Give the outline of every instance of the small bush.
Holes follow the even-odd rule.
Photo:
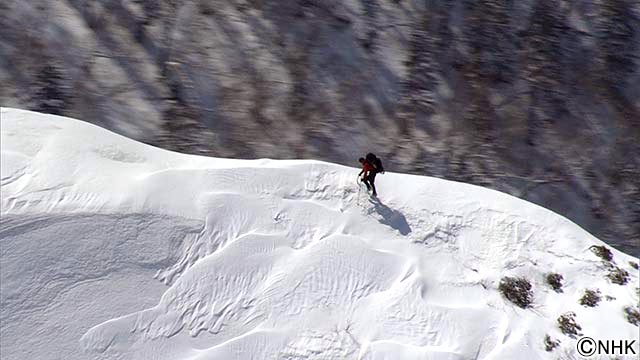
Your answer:
[[[550,273],[546,276],[546,280],[553,290],[559,293],[563,292],[562,289],[562,284],[563,276],[559,274],[555,273]]]
[[[562,315],[557,319],[558,325],[563,334],[573,337],[578,336],[580,331],[582,327],[575,322],[575,313],[571,312]]]
[[[593,253],[605,261],[610,262],[613,258],[612,252],[607,248],[604,246],[591,246],[590,248]]]
[[[608,295],[606,295],[605,298],[605,300],[610,301],[616,300],[616,298],[612,296]]]
[[[624,311],[627,319],[629,323],[634,324],[632,325],[640,326],[640,312],[638,309],[631,306],[629,306],[624,308]]]
[[[580,304],[584,306],[591,307],[595,307],[600,302],[601,298],[599,290],[594,291],[586,288],[583,296],[580,300]]]
[[[612,282],[619,285],[624,285],[628,282],[629,278],[629,273],[625,270],[618,267],[613,267],[607,276],[611,281]]]
[[[531,290],[532,286],[526,278],[503,277],[499,285],[499,290],[505,298],[522,308],[526,308],[530,306],[533,294]]]
[[[635,269],[638,270],[639,270],[639,264],[635,262],[631,261],[629,261],[630,266]]]
[[[558,340],[552,340],[549,335],[545,335],[544,342],[545,346],[545,350],[548,352],[550,352],[555,348],[559,346],[560,341]]]

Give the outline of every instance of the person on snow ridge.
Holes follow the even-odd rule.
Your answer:
[[[359,162],[363,165],[362,170],[357,176],[362,176],[361,179],[367,187],[367,191],[372,190],[372,196],[377,196],[377,192],[374,184],[376,175],[378,172],[384,173],[384,169],[382,167],[381,161],[375,157],[372,153],[367,154],[367,159],[363,158],[359,158]]]

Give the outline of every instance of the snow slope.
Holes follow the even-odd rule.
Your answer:
[[[555,319],[572,310],[584,334],[599,339],[635,339],[639,330],[624,317],[623,307],[638,305],[638,272],[630,264],[639,260],[612,249],[614,265],[630,273],[627,285],[614,284],[606,277],[611,267],[589,249],[603,243],[558,214],[502,193],[475,186],[425,177],[388,173],[378,177],[380,201],[369,199],[356,185],[357,169],[314,161],[231,160],[182,155],[147,146],[77,120],[12,109],[1,108],[2,181],[0,353],[2,359],[486,359],[542,359],[575,358],[575,339],[560,332]],[[523,276],[533,284],[533,307],[521,310],[499,294],[498,285],[503,276]],[[603,298],[596,308],[578,304],[586,288],[599,290]],[[554,292],[544,280],[550,271],[564,275],[563,292]],[[543,340],[546,335],[561,341],[559,347],[547,353]]]

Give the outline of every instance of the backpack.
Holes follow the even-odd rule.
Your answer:
[[[379,173],[384,172],[384,169],[381,160],[372,153],[368,153],[365,158],[375,169],[376,171],[374,172]]]

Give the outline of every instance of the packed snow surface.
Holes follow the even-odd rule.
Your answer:
[[[379,200],[371,198],[355,182],[358,169],[315,161],[236,160],[188,156],[147,146],[78,120],[11,109],[1,108],[1,179],[2,183],[0,352],[2,359],[452,359],[541,359],[578,358],[574,351],[577,338],[560,332],[557,317],[572,311],[582,334],[598,339],[637,339],[638,327],[627,320],[624,307],[637,308],[638,260],[612,249],[613,259],[605,262],[591,248],[605,244],[558,214],[502,193],[470,185],[426,177],[387,173],[377,177]],[[533,303],[523,310],[503,297],[497,287],[504,276],[522,276],[532,284]],[[578,303],[586,289],[599,290],[602,299],[595,308]],[[544,280],[550,272],[563,275],[563,287],[558,293]],[[629,274],[627,284],[614,284],[606,275],[616,268]],[[554,350],[545,351],[544,335],[560,342]]]

